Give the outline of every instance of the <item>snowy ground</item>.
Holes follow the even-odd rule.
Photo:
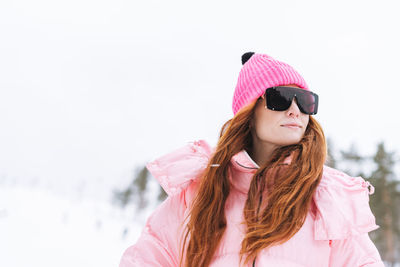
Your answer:
[[[135,218],[133,209],[129,207],[124,210],[112,205],[108,198],[101,199],[76,195],[61,194],[44,186],[25,183],[6,182],[2,181],[0,185],[0,266],[13,267],[29,267],[38,266],[43,267],[50,266],[67,267],[92,266],[103,267],[117,266],[124,250],[136,241],[140,233],[144,219]]]

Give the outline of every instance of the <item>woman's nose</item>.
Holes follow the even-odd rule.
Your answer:
[[[291,117],[297,117],[299,116],[301,112],[295,100],[295,99],[294,97],[290,106],[287,111],[287,115]]]

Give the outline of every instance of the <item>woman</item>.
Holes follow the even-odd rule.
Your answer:
[[[301,75],[290,66],[267,55],[250,52],[242,56],[242,66],[234,94],[232,106],[234,117],[223,125],[216,148],[212,148],[203,140],[193,142],[147,164],[147,168],[158,180],[169,196],[150,217],[137,243],[126,250],[121,260],[120,267],[145,266],[213,266],[294,266],[384,266],[376,248],[368,236],[368,232],[378,228],[368,203],[373,187],[361,177],[351,177],[337,170],[324,166],[326,155],[326,144],[322,128],[312,116],[318,112],[318,96],[310,90]]]

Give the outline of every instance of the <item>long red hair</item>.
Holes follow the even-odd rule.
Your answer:
[[[318,122],[311,116],[303,137],[299,143],[292,145],[279,147],[267,162],[257,170],[252,179],[244,209],[244,217],[247,231],[241,245],[240,258],[242,263],[246,264],[255,259],[256,255],[263,249],[287,241],[300,229],[304,222],[311,205],[312,197],[321,179],[327,151],[324,133]],[[209,266],[226,228],[225,203],[230,191],[230,183],[228,177],[228,170],[232,156],[244,149],[248,151],[252,148],[252,138],[250,128],[250,123],[257,101],[255,101],[240,110],[235,116],[223,125],[215,151],[210,159],[207,167],[203,173],[197,193],[192,203],[182,244],[181,263],[186,267],[192,266],[201,267]],[[285,164],[284,161],[290,155],[292,160],[290,164]],[[218,168],[211,165],[219,164]]]

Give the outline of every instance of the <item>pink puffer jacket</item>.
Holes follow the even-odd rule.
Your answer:
[[[384,266],[376,248],[367,233],[378,228],[369,206],[369,194],[373,194],[373,187],[361,177],[351,177],[337,170],[324,166],[323,176],[314,196],[314,211],[309,213],[303,226],[291,239],[283,244],[263,250],[256,258],[255,266],[314,267],[330,266],[334,267]],[[126,250],[123,255],[119,267],[136,267],[153,266],[172,267],[179,266],[180,244],[185,216],[188,214],[188,206],[194,195],[195,189],[198,184],[198,178],[206,166],[213,150],[203,139],[188,144],[147,164],[147,168],[159,182],[169,196],[154,212],[148,220],[137,243]],[[226,203],[225,209],[227,220],[227,228],[210,266],[215,267],[239,266],[239,254],[241,243],[246,230],[243,221],[243,209],[251,179],[258,167],[244,149],[231,158],[231,178],[232,188]]]

